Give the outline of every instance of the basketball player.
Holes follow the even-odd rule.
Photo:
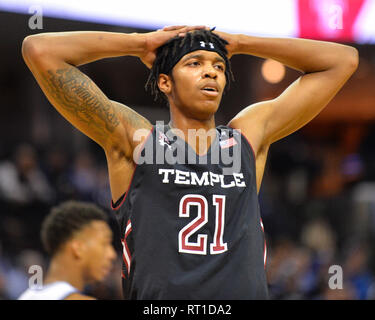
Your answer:
[[[23,57],[50,102],[73,125],[102,146],[107,159],[113,204],[121,224],[123,251],[123,291],[126,299],[267,299],[268,295],[265,271],[266,249],[257,196],[261,183],[269,148],[272,143],[292,133],[310,121],[328,104],[357,68],[358,54],[355,48],[340,44],[302,39],[267,38],[213,31],[205,27],[171,26],[154,32],[129,34],[98,32],[81,32],[47,33],[26,37],[23,43]],[[147,85],[155,95],[166,98],[170,109],[170,123],[166,125],[154,125],[129,107],[109,99],[77,66],[103,58],[130,55],[139,58],[151,70]],[[304,73],[277,98],[253,104],[244,109],[225,126],[216,127],[215,118],[224,90],[232,78],[229,58],[236,54],[246,54],[275,60]],[[227,151],[240,161],[240,167],[231,169],[224,160],[223,155]],[[161,153],[170,158],[187,150],[190,157],[180,157],[178,161],[155,161]],[[217,158],[207,157],[213,153],[218,154]],[[153,161],[138,161],[150,157]],[[186,138],[194,131],[191,139]]]
[[[104,212],[95,205],[89,203],[74,201],[67,201],[53,208],[42,224],[41,235],[43,246],[51,258],[50,265],[42,288],[29,288],[18,298],[21,300],[94,300],[95,298],[82,294],[85,285],[93,282],[102,281],[110,271],[116,255],[112,245],[112,232],[107,223],[107,218]]]

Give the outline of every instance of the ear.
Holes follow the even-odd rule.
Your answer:
[[[73,240],[72,240],[70,244],[71,250],[73,254],[74,257],[78,259],[81,259],[83,255],[85,250],[85,246],[83,242],[77,239]]]
[[[161,91],[165,94],[167,95],[171,92],[173,83],[171,77],[165,74],[159,74],[158,82],[158,86],[160,90]]]

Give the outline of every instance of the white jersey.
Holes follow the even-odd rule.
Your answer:
[[[75,287],[66,282],[61,281],[57,281],[44,286],[40,289],[36,288],[30,288],[21,294],[18,300],[63,300],[70,295],[74,293],[79,292]]]

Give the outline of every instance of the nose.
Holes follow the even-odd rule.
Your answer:
[[[203,72],[203,78],[207,78],[216,79],[217,77],[217,73],[215,68],[211,65],[205,65]]]

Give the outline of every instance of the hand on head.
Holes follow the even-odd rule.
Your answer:
[[[209,28],[205,26],[189,26],[182,25],[178,26],[168,26],[153,32],[145,33],[145,47],[144,54],[140,58],[143,63],[149,68],[151,68],[154,61],[156,57],[156,53],[157,49],[169,40],[177,36],[181,36],[182,37],[186,35],[186,33],[196,30],[204,29],[209,30]]]
[[[156,53],[157,49],[169,40],[177,36],[183,37],[189,32],[203,29],[210,30],[210,28],[202,25],[196,26],[177,25],[179,26],[167,26],[163,28],[156,31],[145,34],[145,47],[144,54],[140,58],[143,63],[149,68],[151,68],[156,57]],[[213,32],[228,42],[226,47],[228,51],[228,58],[235,54],[238,49],[238,36],[236,35],[214,30]]]

